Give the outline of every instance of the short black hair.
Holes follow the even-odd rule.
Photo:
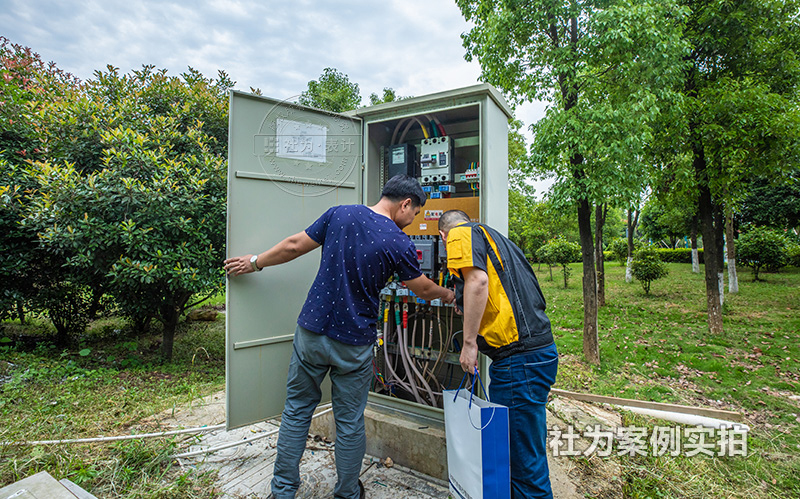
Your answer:
[[[446,232],[456,225],[462,222],[469,222],[470,218],[464,211],[458,210],[447,210],[439,218],[438,226],[439,230]]]
[[[427,197],[420,184],[415,178],[404,174],[400,174],[392,177],[385,185],[382,191],[381,196],[395,202],[399,202],[411,198],[413,207],[424,206],[426,201]]]

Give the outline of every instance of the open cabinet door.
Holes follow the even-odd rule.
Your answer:
[[[286,237],[304,230],[331,206],[360,203],[362,159],[362,123],[357,119],[232,90],[230,97],[227,220],[227,256],[262,253]],[[319,265],[321,252],[316,250],[291,262],[246,275],[228,278],[226,305],[226,419],[228,430],[277,416],[283,410],[286,392],[286,379],[296,321]],[[324,397],[329,399],[329,388],[324,387]]]

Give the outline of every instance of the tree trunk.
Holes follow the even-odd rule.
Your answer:
[[[733,210],[729,208],[727,211],[725,227],[726,231],[726,238],[728,265],[729,293],[738,293],[739,291],[737,270],[736,267],[736,257],[734,231],[733,216]]]
[[[163,326],[163,333],[161,351],[163,360],[167,362],[172,360],[174,337],[179,320],[192,293],[184,293],[177,296],[175,300],[162,306],[160,313]]]
[[[603,243],[603,230],[607,212],[607,205],[603,204],[597,204],[595,210],[595,255],[597,279],[597,299],[598,307],[605,306],[604,266]]]
[[[19,299],[21,300],[16,300],[17,315],[20,321],[20,325],[25,325],[25,317],[23,300]]]
[[[168,362],[172,360],[173,347],[175,331],[177,326],[180,315],[174,307],[169,307],[169,311],[162,313],[163,331],[161,350],[163,360]]]
[[[96,319],[100,308],[100,304],[102,297],[104,293],[102,287],[92,287],[92,295],[91,300],[87,314],[90,319],[92,320]]]
[[[628,283],[632,282],[632,257],[634,249],[634,244],[633,239],[635,230],[638,223],[639,211],[635,209],[635,218],[634,215],[634,210],[628,209],[627,226],[627,232],[628,254],[626,268],[625,281]]]
[[[704,259],[707,305],[708,325],[711,334],[719,334],[723,333],[722,311],[720,303],[719,272],[719,265],[717,237],[717,232],[714,225],[714,205],[706,178],[706,182],[700,182],[699,209],[699,217],[702,227],[702,234],[704,242]],[[698,174],[698,178],[702,178],[705,171],[705,161],[701,151],[699,155],[695,153],[695,170]]]
[[[591,206],[586,198],[578,201],[578,222],[582,256],[583,270],[582,286],[583,290],[584,323],[583,334],[583,350],[585,358],[589,363],[596,364],[600,363],[598,331],[597,284],[594,260],[594,247],[591,226]]]
[[[691,230],[691,240],[692,272],[695,273],[700,273],[699,262],[699,257],[697,244],[698,222],[698,215],[696,214],[692,217]]]
[[[714,202],[714,218],[715,216],[714,228],[716,236],[716,242],[717,246],[716,251],[718,260],[717,265],[719,293],[720,306],[724,306],[724,278],[725,254],[724,231],[724,218],[721,204]]]
[[[692,152],[692,164],[695,178],[698,188],[698,203],[697,210],[703,236],[708,326],[711,334],[719,334],[723,333],[722,308],[720,302],[720,295],[719,274],[722,270],[718,253],[722,243],[717,241],[718,233],[715,223],[717,204],[712,197],[710,188],[711,182],[704,154],[704,147],[696,119],[691,118],[688,125],[689,139]],[[693,60],[686,79],[686,90],[689,97],[696,97],[698,93],[696,86],[698,60]]]

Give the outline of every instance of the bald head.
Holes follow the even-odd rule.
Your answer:
[[[469,216],[464,212],[460,210],[448,210],[441,215],[439,219],[438,226],[439,231],[447,234],[451,228],[461,223],[470,221]]]

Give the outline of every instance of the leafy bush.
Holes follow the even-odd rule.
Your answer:
[[[755,281],[759,280],[759,272],[762,267],[775,271],[788,264],[788,244],[785,236],[772,229],[761,227],[755,227],[740,236],[736,242],[737,260],[744,265],[752,268]]]
[[[568,264],[573,262],[581,258],[581,250],[578,244],[567,241],[563,237],[558,237],[548,242],[537,251],[537,256],[541,261],[545,262],[549,265],[557,264],[562,266],[562,272],[564,276],[564,286],[567,287],[570,270]]]
[[[641,282],[645,294],[649,294],[650,290],[651,282],[662,278],[668,276],[668,270],[666,266],[659,256],[659,252],[654,247],[646,247],[639,250],[634,254],[631,267],[633,277]]]
[[[691,263],[691,248],[678,248],[674,249],[662,248],[655,248],[661,258],[661,260],[667,263]],[[699,263],[704,263],[703,252],[703,248],[698,248],[698,255]]]
[[[609,245],[609,249],[613,254],[615,259],[618,261],[620,265],[624,265],[626,261],[627,257],[628,247],[627,243],[627,239],[623,238],[614,238]]]
[[[177,78],[149,65],[125,75],[111,65],[84,83],[43,61],[31,50],[0,39],[0,206],[0,318],[15,313],[22,321],[24,309],[32,306],[49,317],[57,328],[59,343],[82,332],[87,320],[94,317],[103,300],[111,295],[123,314],[143,328],[153,317],[164,323],[163,355],[170,357],[175,324],[193,295],[211,293],[225,283],[220,263],[224,257],[228,91],[234,84],[223,71],[213,80],[190,68]]]
[[[787,253],[788,265],[794,266],[796,267],[800,267],[800,244],[791,244],[788,246]]]

